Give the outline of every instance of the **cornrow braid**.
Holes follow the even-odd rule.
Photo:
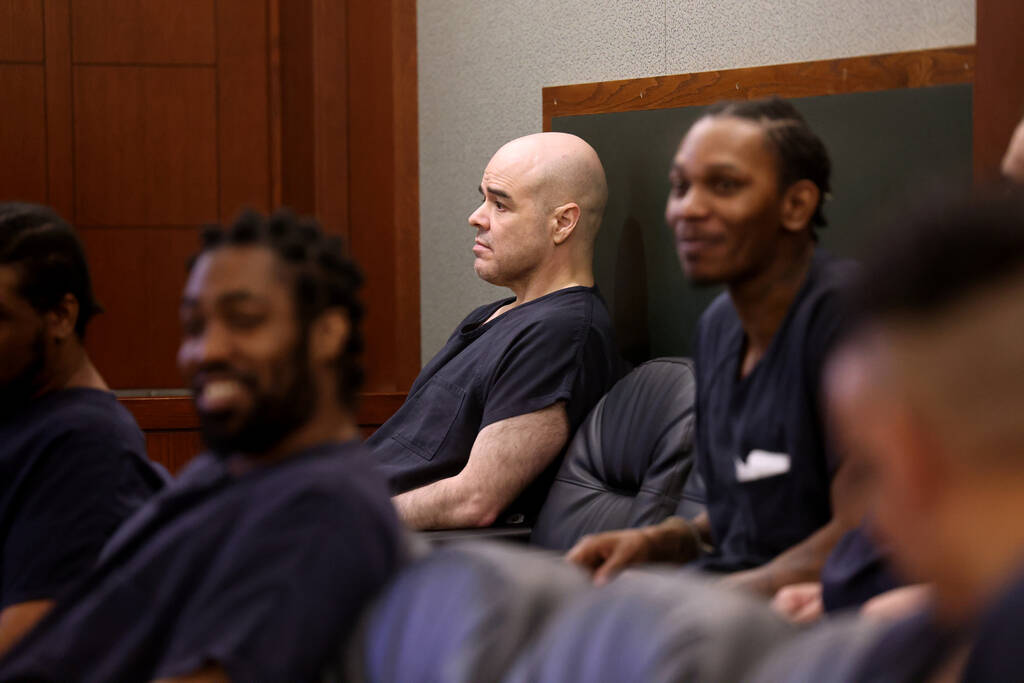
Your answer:
[[[348,405],[354,409],[358,392],[364,382],[364,372],[360,359],[364,346],[361,323],[364,316],[364,307],[358,293],[363,283],[363,276],[359,268],[347,254],[345,243],[340,237],[325,234],[315,219],[296,216],[292,211],[283,208],[266,217],[255,211],[245,211],[226,229],[220,226],[208,226],[202,231],[200,251],[188,262],[189,271],[203,253],[227,246],[265,246],[275,253],[293,277],[294,297],[299,324],[306,328],[327,309],[344,308],[347,314],[350,328],[348,341],[337,367],[338,396]]]
[[[820,191],[820,197],[811,221],[813,226],[823,227],[828,224],[823,210],[824,201],[831,192],[831,163],[826,147],[819,137],[812,131],[803,117],[792,104],[776,96],[766,99],[747,101],[726,101],[709,107],[704,116],[711,117],[736,117],[752,121],[761,125],[765,132],[765,136],[777,155],[781,188],[787,188],[798,180],[807,179],[814,183]]]

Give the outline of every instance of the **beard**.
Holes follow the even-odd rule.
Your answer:
[[[272,374],[271,385],[268,390],[262,390],[253,376],[236,376],[253,392],[254,404],[238,425],[234,415],[210,414],[200,413],[200,431],[203,441],[212,452],[222,458],[238,453],[255,456],[268,452],[288,436],[309,422],[313,414],[316,401],[316,391],[308,359],[308,339],[304,330],[292,353],[281,362]]]
[[[45,338],[41,327],[31,344],[29,360],[16,374],[12,379],[0,386],[0,422],[4,421],[9,417],[25,409],[31,401],[38,387],[40,378],[45,368]]]

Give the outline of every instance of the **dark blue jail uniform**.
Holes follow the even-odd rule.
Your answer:
[[[166,472],[146,459],[145,439],[129,412],[122,407],[112,393],[90,388],[73,388],[49,393],[28,403],[22,410],[0,418],[0,609],[32,600],[53,599],[89,572],[114,530],[170,479]]]
[[[808,275],[763,357],[746,377],[740,378],[740,366],[745,347],[745,333],[728,293],[719,296],[702,316],[698,326],[695,358],[698,390],[697,411],[697,467],[704,481],[715,550],[700,559],[700,567],[712,571],[735,571],[760,566],[807,537],[831,520],[830,483],[838,464],[829,454],[820,406],[820,385],[823,362],[843,325],[843,289],[856,273],[855,263],[836,259],[818,248],[814,254]]]
[[[117,531],[91,575],[63,600],[0,664],[0,681],[139,681],[190,674],[212,662],[222,666],[234,681],[313,681],[353,626],[362,608],[393,574],[400,560],[400,528],[385,485],[359,444],[318,445],[288,459],[234,476],[220,459],[208,454],[199,456],[173,485],[151,500]]]
[[[962,680],[966,683],[985,683],[989,682],[1012,683],[1024,682],[1024,647],[1021,640],[1024,635],[1024,571],[1021,571],[1006,590],[1002,591],[980,617],[972,635],[974,642],[965,667]]]
[[[534,412],[564,400],[571,432],[575,431],[589,411],[625,370],[614,342],[609,314],[596,288],[577,286],[555,291],[514,308],[489,321],[493,312],[515,300],[508,298],[475,309],[458,326],[439,353],[422,369],[402,407],[366,441],[397,494],[457,475],[466,464],[478,433],[487,426],[505,419]],[[558,464],[556,460],[498,520],[532,519],[543,500]]]
[[[869,535],[865,524],[846,533],[835,546],[827,559],[821,575],[823,605],[827,612],[859,607],[870,598],[901,586],[904,582],[893,572],[887,552]]]

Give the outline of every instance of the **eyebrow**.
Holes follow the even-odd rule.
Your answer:
[[[216,306],[232,305],[252,301],[258,301],[263,298],[245,290],[237,290],[223,294],[216,299]],[[193,308],[198,306],[199,302],[198,298],[185,296],[181,299],[180,308]]]
[[[505,199],[511,199],[510,195],[504,191],[497,188],[491,187],[487,187],[486,192],[496,196],[501,197]],[[481,186],[478,186],[477,189],[481,195],[485,195],[485,189]]]

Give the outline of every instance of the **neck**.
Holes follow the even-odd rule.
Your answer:
[[[58,351],[51,364],[52,367],[35,393],[36,398],[52,392],[73,388],[91,388],[109,391],[109,387],[91,361],[85,350],[77,340],[67,340],[64,347]]]
[[[806,242],[786,257],[773,260],[769,266],[750,278],[729,284],[728,291],[746,336],[746,359],[753,359],[752,366],[767,349],[775,334],[781,326],[790,307],[800,290],[809,272],[814,250],[814,242]]]
[[[550,268],[533,272],[524,282],[508,284],[515,297],[515,301],[508,308],[518,306],[556,291],[575,286],[591,287],[595,285],[592,267],[589,262],[585,264],[567,264],[563,266]]]

